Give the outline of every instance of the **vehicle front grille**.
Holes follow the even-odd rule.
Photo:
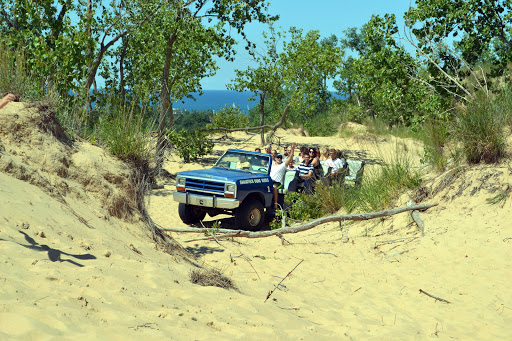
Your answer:
[[[187,190],[212,193],[217,194],[224,194],[224,188],[225,184],[222,182],[208,181],[210,180],[195,179],[187,178],[185,184],[186,190]]]

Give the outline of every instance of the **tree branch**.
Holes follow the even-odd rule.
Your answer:
[[[359,221],[368,220],[387,216],[391,216],[399,213],[416,210],[425,210],[435,206],[438,204],[422,204],[398,208],[377,212],[353,214],[339,215],[330,216],[319,218],[303,224],[267,231],[252,232],[243,230],[218,229],[222,234],[215,235],[215,238],[242,237],[249,238],[262,238],[275,235],[279,236],[283,234],[300,232],[308,230],[319,225],[331,222],[348,220]],[[167,232],[181,232],[204,233],[204,229],[180,228],[161,228],[160,231]],[[183,242],[188,242],[213,239],[211,235],[210,237],[198,238],[186,240]]]

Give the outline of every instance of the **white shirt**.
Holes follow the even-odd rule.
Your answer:
[[[283,161],[279,164],[275,162],[273,162],[270,171],[270,177],[271,177],[273,181],[283,183],[283,180],[286,169],[285,163]]]
[[[337,158],[335,160],[329,159],[324,162],[330,167],[332,167],[331,173],[333,173],[337,172],[340,168],[344,168],[345,164],[345,161],[341,159]]]

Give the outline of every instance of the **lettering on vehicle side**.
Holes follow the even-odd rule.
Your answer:
[[[240,180],[239,184],[245,184],[262,183],[266,183],[270,182],[268,178],[257,178],[259,179],[254,179]]]

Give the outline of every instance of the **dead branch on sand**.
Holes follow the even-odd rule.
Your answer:
[[[416,210],[414,210],[410,212],[412,218],[415,222],[418,227],[422,233],[422,236],[426,235],[425,234],[424,229],[425,231],[425,227],[424,223],[421,218],[418,211]],[[414,205],[415,203],[411,200],[409,200],[407,204],[409,207]]]
[[[252,232],[243,230],[239,230],[219,229],[218,232],[223,234],[216,234],[215,237],[210,236],[202,238],[188,239],[183,242],[188,242],[213,239],[218,238],[241,237],[250,238],[262,238],[275,235],[280,237],[284,234],[291,233],[296,233],[308,230],[319,225],[330,222],[350,220],[357,221],[369,220],[386,216],[391,216],[400,213],[415,210],[425,210],[438,204],[424,204],[398,208],[378,212],[338,215],[330,216],[319,218],[303,224],[267,231]],[[184,228],[163,228],[159,231],[166,232],[181,232],[204,233],[204,229]]]
[[[304,261],[304,259],[302,259],[285,277],[270,291],[269,292],[264,302],[265,302],[269,299],[272,294],[286,278]]]
[[[430,297],[436,299],[434,300],[444,302],[449,304],[450,302],[446,300],[432,295],[426,292],[421,289],[419,289],[419,292],[424,294]]]

